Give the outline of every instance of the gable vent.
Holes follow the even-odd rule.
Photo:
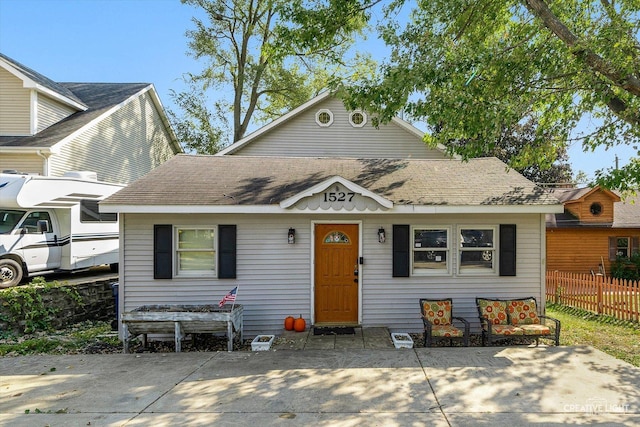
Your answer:
[[[354,127],[362,127],[366,124],[367,120],[367,117],[365,113],[361,111],[354,111],[350,113],[349,118],[350,124]]]
[[[315,118],[317,124],[322,127],[329,127],[333,122],[333,114],[330,110],[326,109],[321,109],[316,113]]]

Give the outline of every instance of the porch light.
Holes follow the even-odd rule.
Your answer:
[[[386,239],[386,235],[385,231],[383,227],[380,227],[378,231],[378,242],[381,243],[385,243]]]
[[[294,244],[295,242],[295,229],[293,228],[289,228],[288,233],[288,244]]]

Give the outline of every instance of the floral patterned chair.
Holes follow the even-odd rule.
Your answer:
[[[496,341],[518,337],[534,337],[538,346],[540,338],[552,339],[557,347],[559,345],[560,321],[537,313],[537,304],[534,297],[507,300],[483,298],[476,298],[476,303],[482,328],[482,346]]]
[[[451,346],[453,340],[461,340],[464,346],[469,346],[469,336],[470,324],[466,319],[452,316],[452,299],[439,299],[438,300],[424,299],[419,300],[422,318],[424,326],[424,347],[431,347],[434,338],[442,338],[449,339]],[[463,330],[453,325],[453,319],[463,323]]]

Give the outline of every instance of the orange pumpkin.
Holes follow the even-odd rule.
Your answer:
[[[302,317],[300,314],[300,317],[294,320],[294,330],[297,332],[301,332],[305,331],[306,327],[306,321]]]
[[[285,318],[284,325],[285,330],[290,331],[294,330],[294,325],[295,319],[293,316],[289,316]]]

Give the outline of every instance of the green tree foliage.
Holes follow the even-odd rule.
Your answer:
[[[595,132],[579,137],[585,151],[627,143],[636,149],[640,138],[640,45],[638,41],[638,22],[640,3],[636,0],[567,0],[559,1],[529,0],[513,1],[491,0],[436,0],[413,2],[397,0],[388,9],[387,18],[409,3],[415,6],[408,24],[402,27],[392,19],[379,30],[393,52],[377,77],[364,80],[348,91],[347,101],[351,108],[359,107],[378,112],[380,121],[385,122],[402,109],[410,118],[427,122],[429,129],[428,144],[441,143],[466,158],[492,152],[504,133],[532,120],[537,122],[534,144],[519,151],[510,161],[514,165],[535,164],[548,168],[571,140],[572,132],[585,116],[599,124]],[[640,181],[640,162],[633,158],[629,165],[619,170],[603,170],[598,175],[599,184],[624,190],[638,188]],[[469,143],[455,144],[463,139]]]
[[[203,64],[203,69],[198,73],[183,76],[190,89],[173,95],[175,102],[182,110],[181,114],[171,112],[178,136],[189,150],[204,153],[215,153],[226,143],[224,135],[231,133],[233,142],[243,138],[252,122],[272,119],[302,104],[326,88],[330,76],[345,74],[352,64],[343,59],[356,34],[366,27],[368,20],[368,9],[380,0],[182,0],[182,3],[199,8],[193,20],[195,27],[187,32],[189,53]],[[371,64],[366,58],[354,57],[353,61],[360,64]],[[218,100],[208,105],[208,94]]]
[[[527,122],[503,129],[489,151],[482,153],[477,157],[493,156],[510,165],[528,179],[541,184],[563,184],[572,182],[572,171],[571,166],[568,162],[568,155],[565,147],[560,145],[556,147],[556,152],[552,154],[553,161],[548,168],[542,168],[538,162],[530,163],[526,161],[527,157],[522,155],[523,151],[529,153],[538,151],[537,145],[541,139],[537,137],[538,124],[533,119]],[[464,149],[463,145],[470,141],[458,141],[450,144]],[[546,145],[541,148],[546,149]]]

